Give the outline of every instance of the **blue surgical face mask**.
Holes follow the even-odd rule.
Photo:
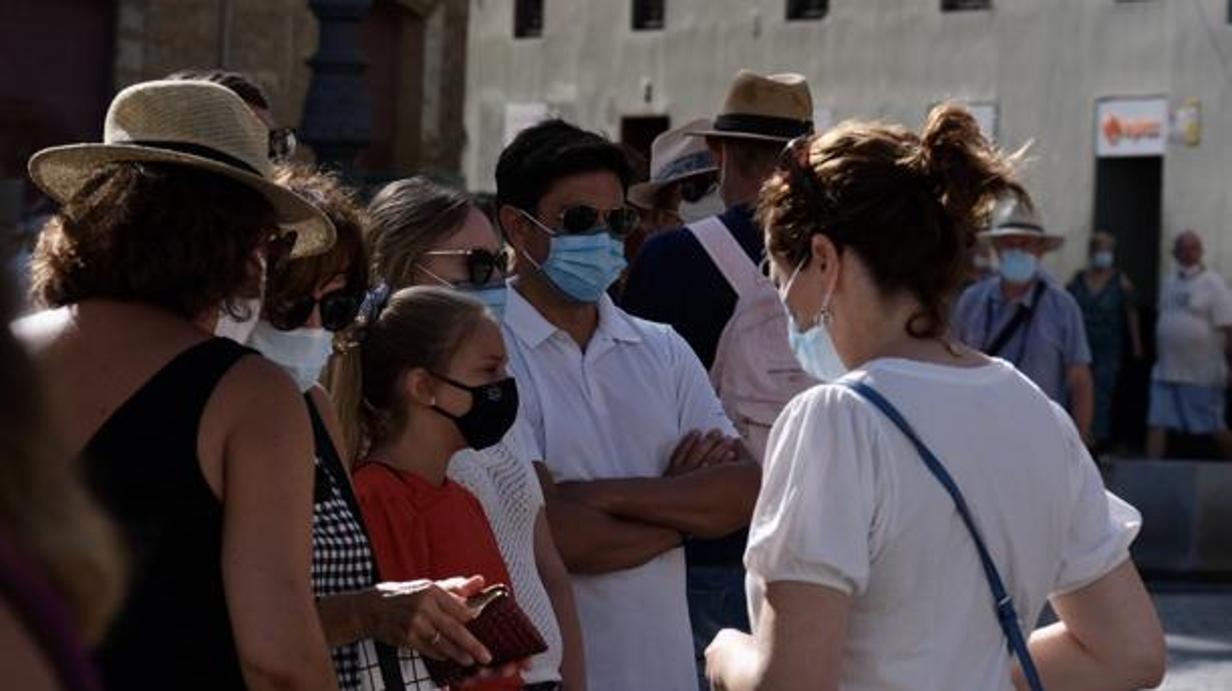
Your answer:
[[[627,267],[623,241],[612,236],[605,226],[597,227],[594,232],[583,235],[564,235],[550,229],[528,213],[522,214],[550,236],[550,249],[548,258],[540,265],[528,256],[528,260],[543,272],[558,291],[575,301],[585,303],[596,303]]]
[[[789,307],[789,344],[797,361],[806,373],[823,382],[829,382],[839,379],[847,373],[848,368],[837,353],[827,327],[831,295],[826,295],[823,299],[821,313],[812,327],[802,331]],[[786,297],[807,260],[800,263],[784,286],[780,294],[780,298],[786,306]]]
[[[789,344],[802,369],[811,376],[823,382],[829,382],[839,379],[847,373],[847,368],[835,349],[832,339],[823,320],[819,320],[812,328],[802,332],[794,318],[790,316],[789,337]]]
[[[1021,249],[1010,249],[1000,253],[1000,261],[999,268],[1001,276],[1008,282],[1014,284],[1023,284],[1029,282],[1036,274],[1038,267],[1038,258],[1034,255]]]
[[[508,286],[502,282],[494,285],[479,287],[468,287],[459,289],[469,296],[478,300],[484,304],[497,322],[502,322],[504,317],[508,294]]]
[[[1114,264],[1114,254],[1110,251],[1100,251],[1094,253],[1091,257],[1091,266],[1098,269],[1106,269],[1111,268]]]

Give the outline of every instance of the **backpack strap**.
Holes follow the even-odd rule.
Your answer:
[[[738,297],[743,297],[751,292],[764,278],[756,265],[750,258],[728,228],[718,217],[712,216],[687,225],[688,230],[694,235],[735,292]]]
[[[896,408],[876,390],[863,382],[839,382],[843,385],[880,410],[906,437],[914,447],[924,463],[950,496],[965,526],[972,537],[994,601],[994,607],[999,624],[1007,640],[1008,646],[1017,659],[1030,688],[1034,691],[1043,691],[1043,686],[1018,622],[1019,618],[1011,598],[981,536],[964,498],[956,483],[941,462],[919,437],[911,426]]]

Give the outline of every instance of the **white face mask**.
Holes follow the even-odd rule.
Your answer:
[[[282,332],[263,319],[255,325],[247,344],[262,353],[266,358],[279,365],[292,376],[301,392],[307,392],[316,384],[332,352],[333,334],[321,328],[302,328]]]
[[[263,255],[258,254],[257,259],[260,267],[259,288],[258,296],[237,301],[238,311],[247,316],[243,319],[237,319],[224,307],[219,309],[219,315],[214,331],[215,336],[228,338],[240,344],[245,344],[248,340],[259,319],[265,291],[266,261]]]
[[[692,223],[705,218],[723,213],[725,209],[723,202],[719,195],[717,189],[696,202],[681,201],[679,208],[679,214],[684,223]]]

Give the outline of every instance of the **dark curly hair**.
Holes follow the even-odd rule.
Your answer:
[[[274,212],[267,200],[254,190],[227,177],[176,164],[123,162],[101,166],[50,221],[41,234],[32,263],[32,295],[42,306],[57,307],[96,298],[138,302],[160,307],[186,319],[194,319],[221,305],[238,318],[246,317],[237,299],[257,297],[260,289],[252,258],[259,245],[277,231]]]
[[[309,200],[329,217],[336,229],[336,241],[329,250],[320,254],[287,261],[278,271],[271,273],[266,286],[265,305],[267,309],[291,302],[304,296],[312,294],[320,284],[340,275],[345,277],[346,289],[361,294],[369,288],[369,260],[365,241],[369,227],[369,218],[354,190],[344,186],[336,176],[309,166],[294,164],[278,165],[274,175],[274,181]]]
[[[999,199],[1009,196],[1030,207],[1030,198],[1014,176],[1013,167],[1023,152],[1007,155],[993,147],[982,134],[974,117],[959,104],[943,104],[933,109],[920,136],[896,125],[851,121],[785,149],[780,166],[762,188],[757,216],[767,230],[768,250],[794,266],[804,264],[811,255],[811,236],[820,233],[832,240],[839,251],[852,250],[865,262],[881,291],[888,293],[909,292],[922,306],[906,327],[911,336],[924,338],[944,335],[952,299],[964,275],[966,254]]]

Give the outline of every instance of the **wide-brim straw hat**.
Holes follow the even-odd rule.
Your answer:
[[[1001,208],[991,228],[979,234],[978,239],[992,241],[999,238],[1020,237],[1043,239],[1045,251],[1051,252],[1061,247],[1065,240],[1064,236],[1047,232],[1038,213],[1033,209],[1019,203],[1010,203]]]
[[[273,165],[269,158],[269,131],[242,99],[226,88],[207,81],[168,80],[139,83],[122,90],[113,100],[105,118],[103,142],[65,145],[42,149],[30,159],[28,167],[31,179],[56,202],[65,203],[75,196],[99,166],[120,162],[172,163],[222,175],[250,187],[270,202],[280,228],[297,233],[291,256],[299,257],[322,253],[333,246],[336,231],[330,219],[311,202],[272,181]]]
[[[702,138],[687,136],[687,132],[710,127],[710,120],[700,119],[688,123],[682,127],[662,133],[652,143],[650,168],[651,176],[649,181],[632,185],[628,193],[628,199],[631,204],[647,210],[655,208],[656,197],[660,190],[673,183],[698,175],[718,172],[714,156]]]
[[[789,73],[764,76],[742,68],[737,74],[726,96],[723,107],[710,128],[691,131],[688,135],[721,138],[733,138],[780,142],[787,142],[797,137],[813,133],[813,102],[806,78],[801,74]]]

